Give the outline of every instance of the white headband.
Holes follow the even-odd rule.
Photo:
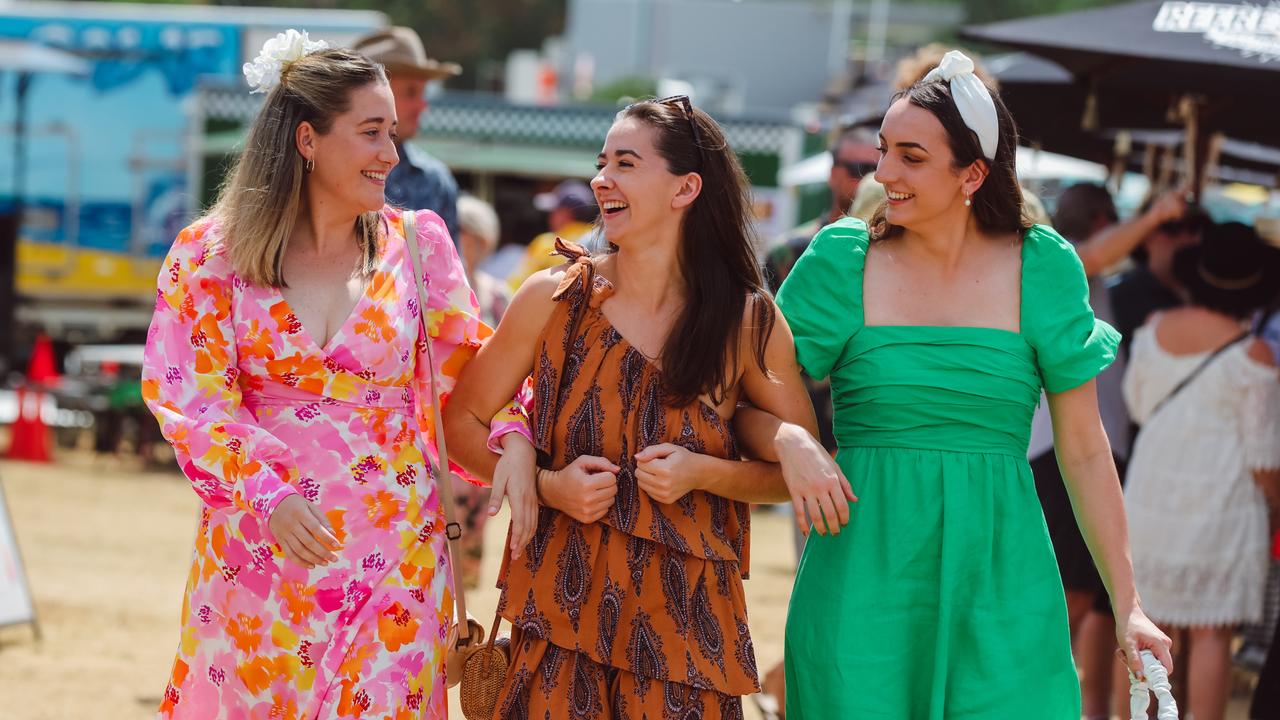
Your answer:
[[[964,122],[978,137],[983,154],[987,159],[994,160],[998,144],[999,130],[998,119],[994,102],[986,86],[974,73],[975,66],[972,60],[959,51],[953,50],[946,53],[939,65],[924,76],[921,82],[930,82],[938,80],[949,82],[952,96]]]

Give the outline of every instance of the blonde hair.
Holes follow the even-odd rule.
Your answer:
[[[1048,226],[1053,226],[1052,220],[1039,196],[1023,185],[1022,190],[1024,209],[1024,213],[1032,223]]]
[[[858,184],[848,215],[861,219],[870,224],[871,220],[880,204],[885,201],[886,195],[883,185],[869,175],[863,177]]]
[[[935,41],[917,49],[915,53],[900,60],[895,67],[895,74],[893,85],[895,91],[905,90],[921,80],[925,75],[939,64],[947,52],[956,48]],[[964,53],[975,61],[974,74],[991,90],[999,90],[998,80],[988,72],[982,64],[980,56],[965,48]]]
[[[245,147],[220,190],[217,200],[204,217],[220,224],[220,241],[237,276],[259,286],[286,287],[282,266],[284,253],[301,209],[305,176],[304,159],[296,148],[296,130],[302,122],[309,122],[322,136],[331,130],[334,118],[350,109],[352,91],[372,83],[388,83],[382,66],[345,49],[329,49],[309,54],[284,66],[279,84],[271,90],[248,131]],[[361,269],[367,275],[373,272],[381,223],[380,212],[364,213],[355,219],[355,229],[363,258]]]
[[[499,219],[494,209],[490,204],[471,195],[461,195],[457,201],[457,212],[459,229],[473,234],[483,240],[491,252],[496,247],[499,239],[500,231]]]

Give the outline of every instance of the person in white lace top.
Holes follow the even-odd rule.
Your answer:
[[[1175,260],[1176,273],[1188,294],[1188,306],[1155,314],[1136,334],[1123,390],[1131,415],[1142,427],[1131,457],[1125,493],[1136,583],[1145,608],[1167,633],[1186,629],[1187,707],[1197,720],[1222,719],[1226,704],[1230,639],[1236,625],[1261,618],[1268,548],[1268,508],[1259,483],[1272,476],[1262,471],[1280,467],[1280,379],[1272,353],[1263,341],[1247,335],[1247,318],[1280,289],[1280,263],[1249,227],[1234,223],[1210,228],[1201,246],[1184,249]]]

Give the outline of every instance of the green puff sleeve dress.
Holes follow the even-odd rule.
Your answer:
[[[1021,332],[978,327],[864,326],[861,285],[869,237],[864,222],[846,218],[820,231],[777,295],[778,303],[794,334],[799,362],[812,377],[831,377],[838,462],[859,497],[847,527],[837,536],[810,535],[798,572],[788,614],[785,651],[787,720],[834,718],[857,720],[1079,720],[1079,681],[1072,662],[1064,593],[1026,456],[1032,416],[1042,388],[1060,393],[1089,381],[1113,361],[1120,336],[1091,312],[1083,267],[1070,245],[1047,226],[1031,227],[1022,239]]]

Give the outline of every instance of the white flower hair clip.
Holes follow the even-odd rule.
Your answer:
[[[285,66],[307,55],[330,48],[324,40],[312,41],[306,32],[290,29],[266,41],[257,57],[251,62],[243,64],[243,72],[251,88],[251,93],[266,93],[279,84]]]

